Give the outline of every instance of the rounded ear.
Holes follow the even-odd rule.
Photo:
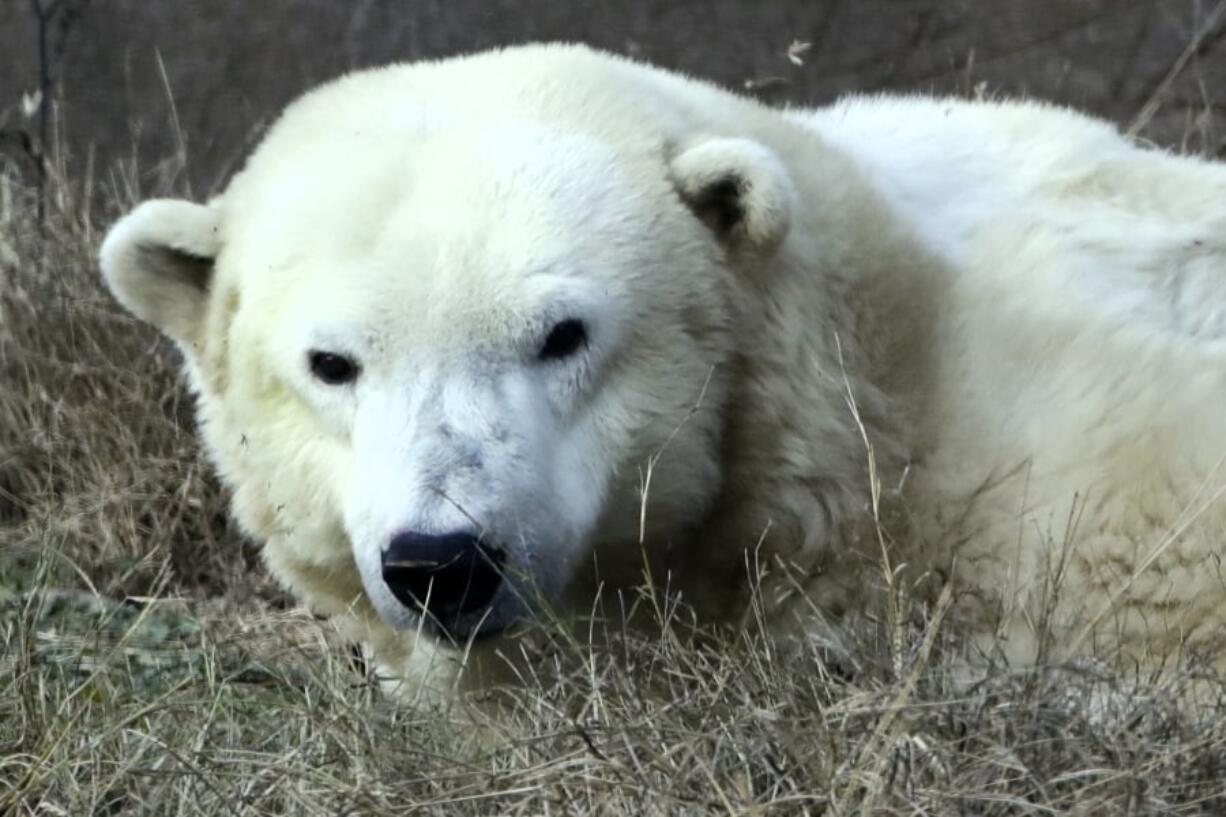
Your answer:
[[[153,324],[189,352],[199,342],[204,322],[205,308],[215,260],[220,248],[218,215],[215,208],[178,200],[152,200],[142,204],[114,225],[100,248],[100,265],[105,281],[119,302],[138,317]]]
[[[773,252],[786,236],[790,225],[795,196],[794,188],[787,170],[773,151],[758,142],[739,138],[714,138],[695,145],[679,153],[671,162],[672,176],[682,199],[699,218],[711,228],[720,241],[734,250],[765,254]]]

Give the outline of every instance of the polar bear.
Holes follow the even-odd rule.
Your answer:
[[[1218,541],[1226,525],[1226,167],[1140,147],[1107,124],[1039,103],[857,96],[821,110],[775,110],[708,84],[579,46],[544,44],[354,73],[311,91],[287,109],[223,194],[207,204],[150,200],[117,222],[101,246],[101,270],[118,301],[178,343],[197,395],[200,431],[246,532],[263,542],[270,570],[314,609],[355,623],[387,666],[425,686],[453,684],[458,665],[536,617],[590,613],[594,594],[649,578],[690,605],[701,622],[736,624],[753,602],[784,629],[816,610],[827,623],[876,603],[882,565],[916,587],[949,586],[976,643],[1002,645],[1009,660],[1026,663],[1103,648],[1164,661],[1189,649],[1219,655],[1226,609]]]

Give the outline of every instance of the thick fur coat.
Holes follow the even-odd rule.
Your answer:
[[[1187,649],[1219,652],[1226,605],[1220,562],[1226,387],[1226,166],[1142,148],[1102,122],[1039,103],[864,97],[819,110],[776,110],[688,78],[575,46],[533,46],[356,73],[312,91],[289,108],[224,193],[212,202],[148,201],[116,224],[101,249],[102,271],[119,300],[181,345],[197,392],[201,431],[246,530],[263,543],[272,572],[317,611],[348,618],[401,675],[447,686],[468,645],[499,643],[529,616],[589,612],[595,589],[638,582],[646,566],[709,622],[738,622],[756,590],[781,631],[814,607],[829,622],[872,605],[884,558],[915,588],[947,581],[978,644],[1001,644],[1014,662],[1105,648],[1165,661]],[[499,568],[481,605],[405,596],[387,555],[407,541],[461,541]]]

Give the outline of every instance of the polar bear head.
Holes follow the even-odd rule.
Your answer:
[[[147,201],[116,224],[100,250],[104,278],[123,305],[173,338],[186,357],[208,450],[234,495],[235,514],[249,532],[267,543],[270,564],[309,599],[359,586],[385,622],[459,640],[492,633],[558,602],[597,548],[616,547],[637,563],[644,542],[663,548],[697,525],[721,486],[720,446],[748,276],[776,251],[788,232],[793,188],[773,151],[749,139],[671,133],[649,116],[613,127],[621,112],[580,116],[541,102],[544,93],[461,99],[415,80],[412,66],[352,76],[314,93],[291,108],[224,193],[207,205],[165,200]]]

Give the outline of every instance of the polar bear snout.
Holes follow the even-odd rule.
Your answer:
[[[409,531],[396,534],[382,554],[381,568],[383,580],[394,597],[403,605],[426,616],[428,621],[452,636],[464,638],[469,633],[457,631],[460,620],[487,609],[501,586],[506,555],[504,551],[485,542],[478,536],[463,532],[434,535]]]

